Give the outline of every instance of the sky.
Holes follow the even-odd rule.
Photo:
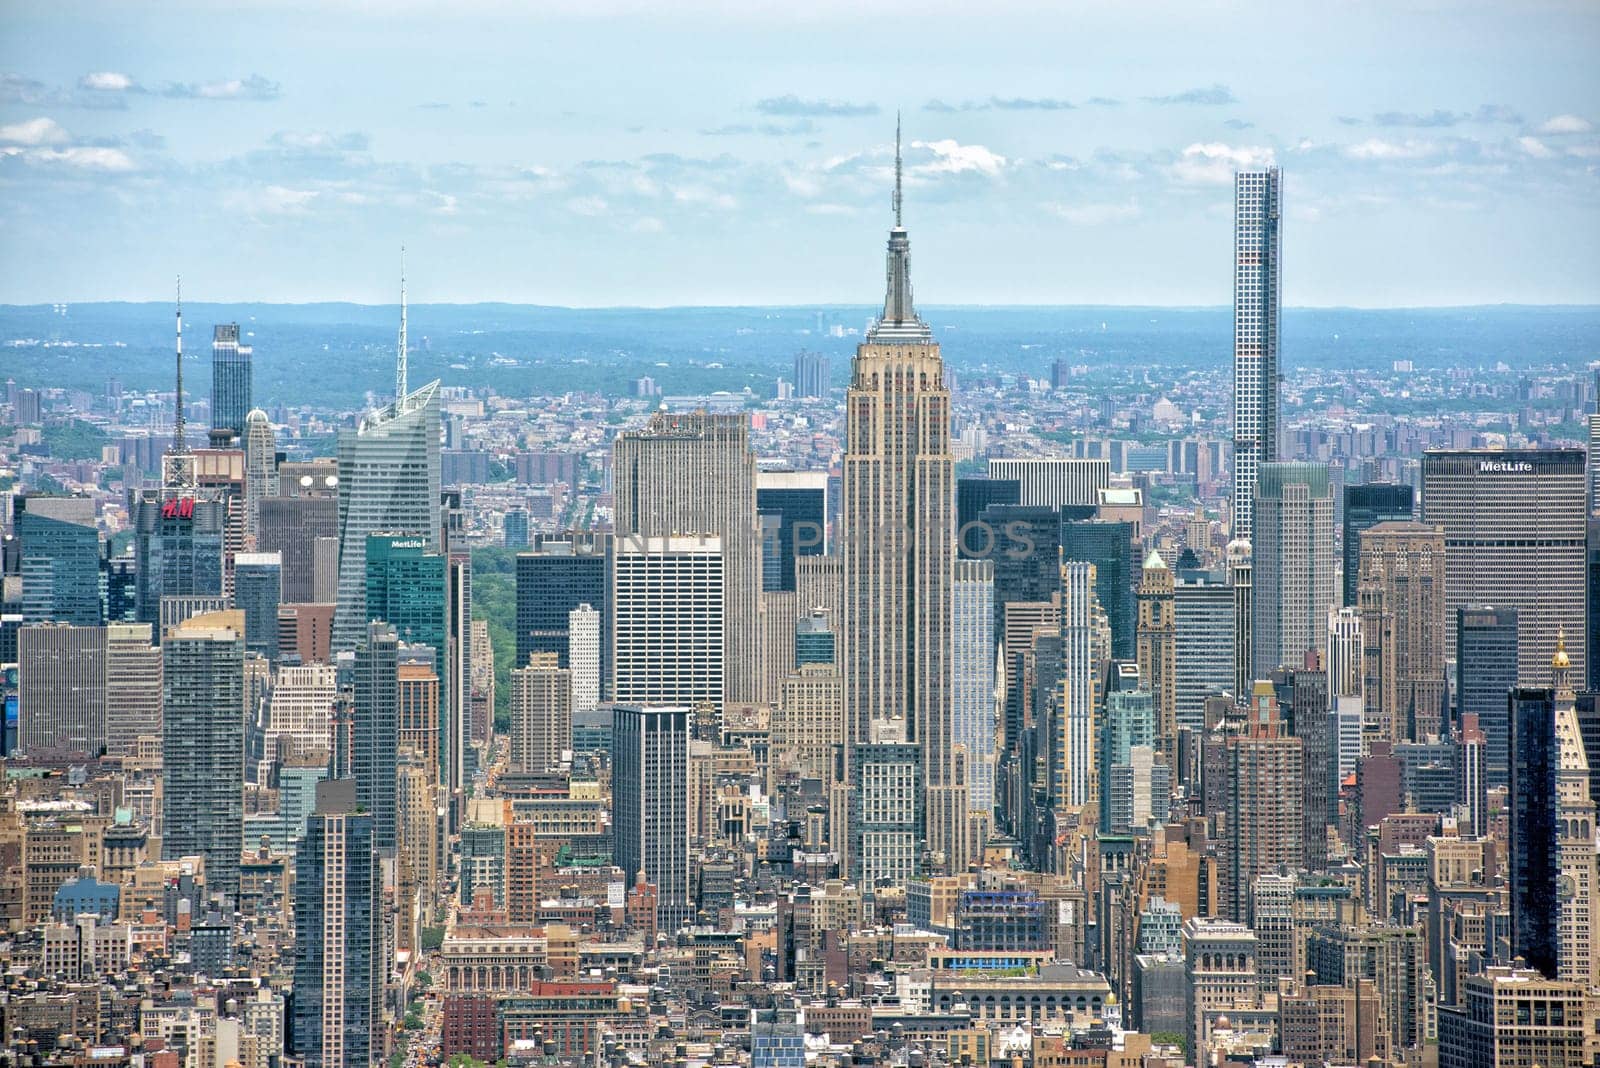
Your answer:
[[[1273,162],[1284,169],[1284,302],[1293,305],[1386,307],[1499,303],[1600,303],[1600,3],[1583,0],[1327,2],[822,0],[794,3],[615,0],[157,3],[0,0],[0,303],[167,299],[178,274],[192,300],[394,302],[403,244],[412,301],[614,306],[867,303],[881,298],[897,110],[905,129],[905,211],[918,301],[934,304],[1219,305],[1230,301],[1232,171]]]

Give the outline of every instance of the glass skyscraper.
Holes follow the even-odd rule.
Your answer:
[[[1068,520],[1061,524],[1061,561],[1081,561],[1095,565],[1095,587],[1101,608],[1105,611],[1111,628],[1113,659],[1135,660],[1137,612],[1135,594],[1135,562],[1133,554],[1133,524],[1121,521],[1090,521]]]
[[[214,325],[212,353],[211,436],[213,444],[218,447],[226,447],[232,439],[244,436],[247,415],[252,409],[252,346],[240,343],[240,326],[236,323]]]
[[[438,551],[441,525],[439,383],[435,381],[364,417],[355,431],[340,431],[338,446],[338,494],[339,577],[333,637],[334,651],[354,649],[371,617],[366,606],[367,577],[365,555],[369,533],[397,531],[419,534],[428,550]]]
[[[1344,494],[1342,605],[1356,608],[1360,566],[1361,533],[1380,523],[1411,520],[1414,514],[1414,492],[1411,485],[1373,483],[1345,486]]]
[[[23,619],[25,623],[60,622],[92,628],[103,622],[99,584],[100,568],[99,536],[95,524],[95,503],[89,498],[17,496],[14,529],[20,548],[20,567],[23,583]]]

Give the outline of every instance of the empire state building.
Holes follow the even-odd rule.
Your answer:
[[[894,225],[888,240],[885,306],[854,357],[847,399],[847,439],[843,465],[843,635],[846,736],[854,814],[848,843],[851,867],[871,884],[873,875],[896,882],[923,869],[920,825],[925,823],[927,858],[935,866],[957,871],[965,869],[967,806],[964,758],[953,742],[951,691],[951,617],[954,546],[953,457],[950,448],[950,394],[944,384],[941,348],[914,309],[909,274],[909,239],[901,218],[901,165],[897,129]],[[892,790],[874,798],[876,784],[904,782],[907,776],[886,774],[860,754],[885,762],[897,748],[918,765],[918,788],[900,802]]]

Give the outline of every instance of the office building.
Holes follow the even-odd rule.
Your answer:
[[[1582,983],[1554,981],[1530,969],[1494,965],[1463,980],[1461,999],[1456,1005],[1441,1005],[1438,1014],[1438,1068],[1581,1068],[1594,1062],[1595,1029],[1600,1022],[1600,996]]]
[[[106,721],[106,751],[111,756],[133,757],[142,748],[159,748],[162,736],[163,664],[161,650],[152,644],[152,628],[147,624],[113,623],[106,626]]]
[[[282,595],[282,575],[281,556],[276,553],[242,553],[235,557],[234,605],[244,613],[246,650],[272,661],[278,658],[278,610]]]
[[[984,512],[991,505],[1020,505],[1020,482],[1013,479],[993,479],[986,476],[959,477],[956,482],[957,514],[957,552],[960,557],[993,558],[993,550],[984,534],[978,527]]]
[[[245,727],[244,614],[236,610],[194,615],[168,632],[163,641],[162,858],[170,860],[196,855],[204,857],[207,891],[233,897],[239,893],[243,813]]]
[[[1253,654],[1255,679],[1266,679],[1277,666],[1301,663],[1307,651],[1326,652],[1326,618],[1338,595],[1336,586],[1332,487],[1327,466],[1310,463],[1263,463],[1259,469],[1253,513]]]
[[[572,679],[572,706],[574,713],[588,712],[598,707],[601,695],[602,638],[600,614],[588,604],[579,605],[569,613],[568,630],[568,666]]]
[[[1234,692],[1234,591],[1219,575],[1182,576],[1173,589],[1173,610],[1174,730],[1185,728],[1197,733],[1204,728],[1204,707],[1207,699],[1218,694]]]
[[[1256,935],[1241,922],[1196,916],[1185,923],[1183,930],[1185,974],[1187,990],[1186,1039],[1198,1063],[1208,1063],[1206,1051],[1211,1027],[1216,1015],[1255,1005],[1260,983],[1256,968]]]
[[[279,494],[276,443],[273,429],[266,413],[260,409],[253,409],[246,415],[243,439],[245,458],[245,543],[247,548],[259,549],[261,502]]]
[[[133,499],[130,521],[134,533],[136,621],[155,625],[158,642],[164,638],[161,629],[161,602],[164,597],[224,597],[224,537],[228,520],[226,503],[219,495],[190,486],[179,486],[162,490],[142,489]]]
[[[1367,642],[1363,635],[1362,618],[1354,609],[1329,607],[1326,618],[1325,659],[1327,674],[1327,690],[1330,709],[1341,699],[1349,698],[1364,706],[1366,701],[1365,672]]]
[[[18,721],[17,750],[38,758],[60,757],[93,758],[105,752],[107,744],[107,628],[60,623],[22,626],[17,635],[18,688],[17,693]]]
[[[358,804],[373,816],[373,847],[383,855],[393,855],[395,847],[395,789],[399,727],[398,688],[399,639],[393,626],[376,620],[366,627],[366,638],[355,650],[353,693],[352,767]]]
[[[686,534],[670,537],[619,536],[613,550],[611,656],[614,700],[634,704],[684,706],[708,705],[721,712],[726,694],[724,669],[725,629],[724,555],[720,537]]]
[[[1464,722],[1467,715],[1474,715],[1484,738],[1484,778],[1486,790],[1508,785],[1510,773],[1510,727],[1507,709],[1508,694],[1516,687],[1519,675],[1519,611],[1514,607],[1470,605],[1454,609],[1458,722]]]
[[[804,777],[818,779],[828,786],[833,783],[835,750],[839,747],[844,725],[842,679],[836,666],[830,658],[826,661],[802,662],[784,679],[781,699],[772,719],[772,745],[775,767],[794,768]]]
[[[762,521],[762,592],[793,592],[796,588],[796,561],[798,557],[826,553],[828,507],[827,492],[829,477],[827,471],[785,471],[761,470],[756,475],[756,505]]]
[[[657,889],[657,924],[662,931],[674,931],[692,917],[688,828],[688,748],[690,712],[689,708],[619,704],[613,709],[612,744],[613,818],[615,861],[630,882],[638,874]]]
[[[330,663],[308,663],[303,665],[282,664],[277,669],[268,705],[268,724],[265,749],[269,756],[281,755],[284,761],[315,759],[319,755],[325,761],[333,749],[332,722],[337,691],[336,668]]]
[[[516,555],[516,664],[526,663],[531,652],[556,652],[559,666],[571,668],[570,637],[571,613],[581,605],[588,605],[598,614],[602,633],[600,645],[602,690],[610,683],[610,656],[609,557],[612,542],[609,534],[574,534],[570,537],[541,539],[534,550]]]
[[[227,448],[233,440],[245,436],[246,417],[252,410],[252,346],[240,343],[240,329],[237,323],[214,325],[212,350],[211,429],[210,437],[214,448]]]
[[[849,812],[847,820],[849,843],[846,853],[851,878],[865,895],[875,896],[880,889],[904,886],[923,872],[924,847],[932,848],[926,837],[922,764],[923,747],[890,739],[873,742],[856,744],[849,750]],[[893,732],[887,725],[880,729],[880,738],[889,739]]]
[[[538,773],[562,767],[563,755],[572,749],[573,679],[572,670],[558,667],[556,653],[532,653],[527,664],[511,671],[511,764],[514,769],[527,773]]]
[[[794,637],[793,668],[798,669],[809,664],[822,664],[837,667],[837,641],[831,618],[825,610],[815,609],[796,620]]]
[[[750,447],[748,418],[744,416],[701,413],[656,412],[644,428],[619,434],[613,443],[614,525],[618,537],[635,534],[647,539],[679,538],[693,533],[717,542],[723,555],[721,585],[726,698],[739,703],[760,699],[762,686],[759,608],[761,553],[756,498],[756,464]],[[676,701],[624,696],[619,689],[616,699],[672,704]]]
[[[1136,657],[1142,682],[1154,701],[1157,731],[1153,743],[1163,762],[1170,768],[1176,766],[1177,732],[1176,706],[1177,696],[1176,594],[1173,574],[1156,551],[1152,551],[1145,560],[1137,593]]]
[[[1303,858],[1302,818],[1304,761],[1302,739],[1285,734],[1271,683],[1259,682],[1252,695],[1243,732],[1227,738],[1225,755],[1226,835],[1223,843],[1220,885],[1223,913],[1243,922],[1249,918],[1251,888],[1256,877],[1284,865],[1297,866]]]
[[[316,808],[307,821],[306,832],[296,849],[294,902],[296,932],[293,967],[293,1012],[289,1031],[291,1051],[306,1068],[371,1068],[385,1062],[387,1026],[384,1020],[385,959],[382,878],[375,849],[373,814],[361,809],[351,780],[328,780],[316,784]]]
[[[952,589],[951,717],[955,743],[966,749],[968,804],[973,819],[992,818],[997,735],[999,731],[996,682],[995,635],[991,608],[994,596],[993,562],[988,560],[956,560]],[[954,870],[965,870],[963,862]]]
[[[1443,531],[1410,522],[1381,522],[1366,529],[1361,536],[1357,601],[1369,650],[1367,671],[1367,706],[1375,710],[1378,734],[1396,741],[1408,738],[1418,740],[1443,733],[1446,692],[1446,651],[1449,629],[1446,623],[1446,563]]]
[[[1097,579],[1095,566],[1075,559],[1061,564],[1061,687],[1052,687],[1051,709],[1054,720],[1050,730],[1048,765],[1050,802],[1057,808],[1081,808],[1096,802],[1099,789],[1095,729],[1097,659],[1093,647]]]
[[[1511,739],[1510,823],[1509,846],[1513,952],[1544,977],[1587,984],[1600,982],[1600,955],[1593,931],[1596,904],[1595,805],[1590,793],[1590,771],[1572,685],[1572,664],[1560,636],[1552,659],[1550,688],[1518,688],[1510,695]]]
[[[1118,521],[1067,519],[1061,524],[1061,561],[1084,561],[1094,565],[1097,598],[1111,629],[1111,658],[1125,660],[1136,659],[1137,616],[1135,590],[1138,579],[1133,551],[1135,534],[1133,523]]]
[[[1519,608],[1518,679],[1524,685],[1541,685],[1555,649],[1558,630],[1574,636],[1585,633],[1585,457],[1582,449],[1522,449],[1518,450],[1427,450],[1422,461],[1422,521],[1443,529],[1446,561],[1446,611],[1483,604]],[[1583,642],[1573,642],[1568,651],[1580,679],[1584,677]],[[1452,643],[1446,655],[1462,660]]]
[[[428,782],[437,787],[441,781],[438,754],[441,743],[440,716],[440,681],[433,650],[428,646],[402,645],[397,652],[396,678],[397,728],[397,749],[403,752],[409,750],[422,766],[428,769]]]
[[[1414,489],[1406,484],[1367,483],[1345,486],[1343,492],[1343,538],[1342,605],[1348,607],[1356,607],[1363,533],[1380,523],[1407,522],[1414,518]]]
[[[815,352],[801,351],[796,354],[793,367],[796,399],[819,399],[828,396],[830,385],[830,362],[827,355]]]
[[[102,622],[99,537],[95,522],[95,503],[89,498],[18,495],[14,500],[13,531],[18,543],[19,570],[22,580],[22,614],[24,623],[62,622],[81,627],[98,627]]]
[[[1110,485],[1110,460],[1069,457],[993,457],[988,460],[988,474],[991,480],[1015,480],[1019,486],[1019,504],[1058,508],[1066,506],[1096,506],[1099,502],[1099,491]]]
[[[368,612],[366,551],[371,533],[402,532],[417,535],[426,551],[438,552],[441,527],[439,385],[436,380],[363,417],[355,430],[341,430],[338,442],[338,511],[339,573],[333,641],[336,653],[353,649],[363,640],[368,622],[377,617]]]
[[[331,461],[308,463],[284,463],[279,467],[277,495],[262,497],[257,507],[256,550],[281,554],[285,603],[334,603],[337,595],[339,559],[339,511],[337,466]]]
[[[1275,167],[1262,170],[1244,170],[1235,175],[1234,290],[1234,418],[1233,469],[1234,479],[1232,537],[1252,542],[1261,551],[1255,528],[1255,503],[1261,467],[1278,459],[1279,409],[1279,351],[1281,292],[1281,172]]]
[[[1234,644],[1233,648],[1234,678],[1233,693],[1237,701],[1252,691],[1255,679],[1254,642],[1254,569],[1253,550],[1249,541],[1236,539],[1227,545],[1226,556],[1229,586],[1233,596],[1234,612]]]
[[[529,514],[526,508],[507,509],[504,515],[502,544],[508,548],[524,548],[528,545],[529,535]]]
[[[1145,685],[1141,664],[1112,661],[1100,729],[1098,763],[1100,809],[1100,829],[1103,834],[1128,834],[1149,824],[1156,801],[1151,795],[1150,771],[1158,740],[1158,719],[1154,696]],[[1167,798],[1160,798],[1160,814],[1164,817]],[[1143,784],[1138,783],[1135,771],[1143,771]]]

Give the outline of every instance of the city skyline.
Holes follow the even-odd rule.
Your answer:
[[[358,4],[323,11],[311,36],[299,11],[128,6],[61,31],[73,5],[13,16],[15,46],[0,49],[0,175],[10,188],[1,300],[154,299],[181,268],[208,298],[389,300],[395,249],[410,246],[418,301],[508,300],[572,306],[807,303],[855,300],[871,278],[851,239],[882,213],[892,156],[891,112],[905,111],[907,188],[921,206],[924,302],[1211,305],[1225,302],[1230,279],[1217,239],[1230,223],[1223,192],[1235,168],[1277,163],[1286,173],[1286,305],[1417,306],[1600,301],[1600,269],[1588,252],[1600,230],[1593,190],[1599,76],[1580,58],[1600,44],[1600,19],[1582,5],[1550,3],[1506,9],[1473,3],[1444,16],[1421,4],[1386,11],[1379,36],[1306,6],[1192,8],[1156,4],[1141,18],[1098,3],[1041,23],[1027,4],[1002,5],[979,24],[947,8],[912,17],[904,7],[735,15],[716,4],[692,6],[673,22],[629,10],[655,31],[619,40],[573,8],[538,24],[497,4],[477,4],[450,20],[404,5],[380,25]],[[468,41],[485,55],[469,74],[430,63],[432,49]],[[204,62],[183,60],[164,46],[176,35],[208,41]],[[1357,42],[1392,60],[1357,66],[1342,57]],[[1370,249],[1399,242],[1409,256],[1372,262]],[[574,59],[603,46],[608,76]],[[102,220],[92,236],[68,224],[81,211]]]

